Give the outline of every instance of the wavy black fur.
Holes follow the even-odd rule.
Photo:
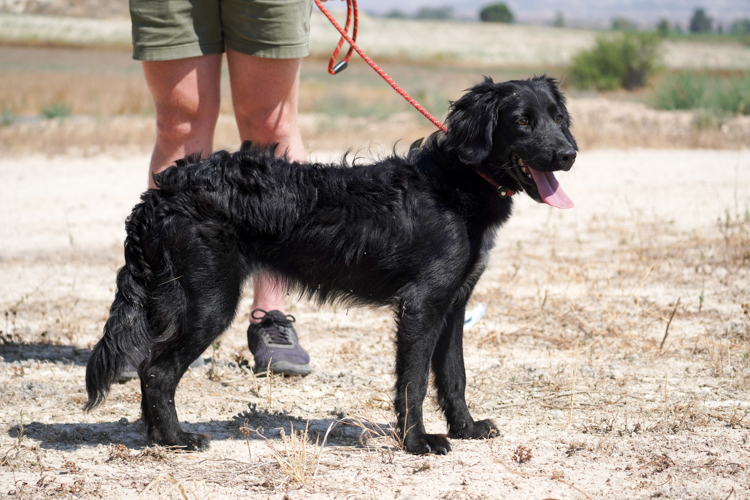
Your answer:
[[[446,131],[433,134],[421,145],[419,140],[403,158],[395,155],[366,166],[302,164],[275,157],[273,147],[258,151],[246,143],[238,153],[218,152],[205,159],[190,157],[154,177],[160,189],[146,191],[128,219],[124,267],[118,272],[116,296],[101,340],[95,348],[87,367],[88,410],[101,403],[127,360],[138,366],[142,391],[142,410],[150,443],[204,450],[208,445],[207,437],[182,431],[174,405],[175,388],[187,368],[234,319],[244,280],[257,270],[272,270],[292,287],[320,301],[391,307],[397,322],[395,409],[406,450],[417,453],[447,453],[451,447],[445,435],[426,434],[421,413],[431,368],[434,373],[439,403],[445,414],[450,438],[482,438],[498,433],[490,420],[474,421],[466,406],[462,335],[465,306],[483,270],[498,227],[510,217],[512,200],[498,196],[495,188],[477,173],[483,172],[498,184],[540,199],[534,188],[520,182],[513,172],[515,155],[540,171],[569,170],[576,152],[564,100],[555,80],[539,76],[530,80],[495,83],[487,78],[451,105]]]

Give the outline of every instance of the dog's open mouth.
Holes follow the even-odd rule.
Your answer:
[[[554,207],[564,209],[571,208],[575,205],[559,184],[553,172],[545,172],[533,169],[521,158],[513,153],[511,160],[512,160],[513,167],[510,171],[521,187],[528,192],[530,196],[538,201],[543,202]],[[530,190],[529,187],[536,188]]]

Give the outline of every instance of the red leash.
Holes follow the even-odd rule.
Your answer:
[[[347,20],[343,29],[328,11],[323,6],[320,0],[314,0],[317,6],[340,33],[342,37],[337,46],[330,61],[328,70],[330,74],[334,75],[346,68],[353,51],[356,51],[369,66],[373,69],[400,95],[438,128],[445,132],[447,129],[443,125],[405,91],[401,88],[371,59],[362,50],[356,43],[357,32],[358,28],[358,12],[356,0],[347,0]],[[351,46],[345,58],[340,63],[336,64],[335,60],[345,40]],[[352,17],[354,18],[352,37],[348,36],[348,31]]]
[[[314,0],[317,6],[342,36],[329,62],[328,71],[331,75],[336,75],[347,67],[353,51],[357,52],[368,65],[373,69],[400,95],[419,112],[443,132],[447,131],[446,127],[400,87],[356,44],[356,40],[358,32],[358,10],[356,0],[347,0],[347,16],[344,29],[323,6],[320,0]],[[513,196],[514,191],[498,184],[483,172],[476,170],[479,175],[496,188],[500,197]],[[349,51],[342,61],[335,63],[336,59],[345,41],[350,45]],[[352,36],[347,35],[353,18]]]

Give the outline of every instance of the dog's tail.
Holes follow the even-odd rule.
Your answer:
[[[145,192],[140,203],[136,206],[126,222],[127,235],[124,248],[125,264],[118,272],[115,298],[110,309],[110,315],[104,327],[104,335],[95,347],[87,363],[86,380],[88,400],[84,408],[87,412],[106,400],[111,385],[129,362],[130,366],[137,367],[148,354],[151,337],[151,332],[145,307],[149,296],[149,286],[153,273],[144,255],[141,243],[141,238],[153,224],[157,190]]]

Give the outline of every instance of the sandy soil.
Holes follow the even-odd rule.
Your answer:
[[[142,149],[154,139],[152,116],[76,116],[63,120],[25,120],[0,128],[0,379],[0,494],[13,498],[450,498],[624,498],[750,499],[750,151],[742,149],[750,137],[748,117],[734,119],[713,130],[696,132],[693,113],[660,113],[636,103],[581,98],[570,100],[582,153],[573,172],[558,177],[578,206],[570,211],[556,211],[519,196],[514,217],[502,230],[488,270],[478,286],[472,303],[486,305],[486,316],[465,334],[469,404],[476,418],[495,418],[504,435],[491,441],[453,441],[454,452],[444,458],[404,454],[389,436],[393,374],[393,323],[388,311],[323,308],[290,299],[288,311],[296,316],[301,339],[312,355],[315,371],[306,378],[253,378],[245,338],[250,292],[243,300],[242,313],[215,348],[205,353],[206,365],[189,370],[177,393],[178,414],[188,429],[213,435],[212,449],[191,455],[144,445],[137,381],[116,386],[104,406],[84,415],[84,369],[91,347],[99,338],[113,294],[115,274],[122,261],[123,222],[145,185],[147,158]],[[593,33],[520,26],[503,27],[368,19],[360,41],[376,56],[491,64],[560,64],[593,40]],[[302,126],[309,150],[318,158],[337,158],[343,145],[373,145],[376,155],[433,130],[410,112],[383,122],[305,114]],[[0,15],[0,38],[37,43],[129,44],[128,22]],[[669,67],[747,68],[750,48],[681,44],[665,47]],[[0,9],[78,15],[96,3],[104,16],[122,15],[122,2],[0,0]],[[328,56],[337,35],[313,18],[313,51]],[[216,146],[237,146],[231,116],[221,116]],[[433,432],[444,432],[445,424],[430,394],[425,424]],[[620,144],[718,149],[601,149]],[[451,28],[450,45],[435,44],[431,32]],[[400,45],[404,31],[429,44]],[[75,59],[97,66],[89,53]],[[331,427],[324,447],[314,446]],[[307,440],[293,433],[307,427]]]
[[[145,185],[146,156],[45,157],[33,156],[0,160],[0,493],[11,498],[542,498],[671,498],[750,499],[750,288],[750,155],[749,151],[675,150],[591,150],[582,153],[573,172],[558,177],[577,205],[571,211],[557,211],[518,197],[515,215],[503,229],[489,269],[480,282],[473,302],[487,306],[486,316],[465,334],[469,402],[475,418],[495,418],[504,435],[491,441],[453,441],[454,452],[445,457],[415,456],[401,452],[387,434],[393,417],[390,400],[393,377],[393,323],[387,311],[333,309],[289,300],[303,344],[311,351],[315,371],[306,378],[257,378],[249,374],[244,312],[221,339],[217,351],[205,353],[206,366],[191,369],[178,387],[177,410],[187,429],[212,434],[212,449],[195,455],[146,446],[139,418],[139,383],[116,385],[105,405],[88,414],[83,414],[85,363],[91,346],[98,340],[113,293],[115,273],[122,261],[123,221]],[[430,394],[425,424],[433,432],[443,432],[445,424]],[[309,440],[292,439],[289,435],[308,426]],[[331,427],[324,447],[314,447]]]

